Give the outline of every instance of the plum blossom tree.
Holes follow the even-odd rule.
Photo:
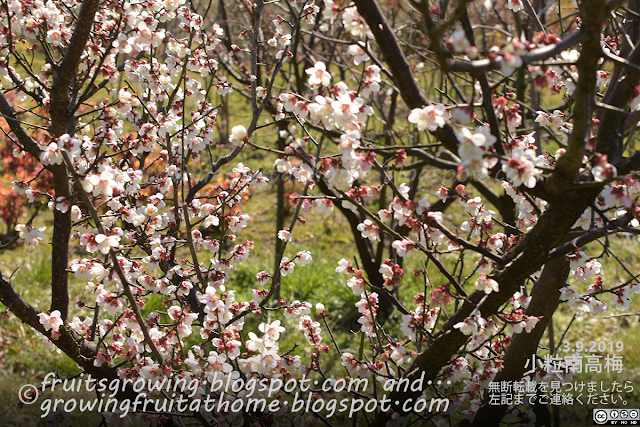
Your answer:
[[[32,204],[48,206],[53,216],[50,309],[38,312],[3,273],[0,277],[0,300],[17,318],[34,329],[47,348],[60,350],[94,378],[162,380],[168,378],[194,380],[200,384],[193,398],[246,399],[246,389],[222,395],[206,386],[215,380],[275,381],[306,376],[371,379],[370,387],[349,397],[383,398],[382,386],[388,379],[424,380],[424,388],[391,390],[387,407],[353,415],[361,425],[392,426],[423,419],[439,425],[498,425],[503,418],[525,426],[546,415],[523,405],[489,405],[484,391],[490,381],[519,381],[561,302],[596,317],[611,308],[625,310],[639,289],[634,271],[624,283],[608,283],[600,274],[613,237],[638,234],[637,173],[640,163],[635,134],[640,106],[640,1],[584,0],[569,9],[559,2],[501,1],[263,1],[110,0],[5,0],[0,11],[3,141],[17,159],[27,154],[38,165],[30,176],[15,179],[13,189]],[[355,253],[345,253],[336,270],[356,297],[358,340],[348,349],[339,349],[326,320],[333,313],[320,301],[288,301],[279,297],[280,282],[314,260],[310,249],[292,253],[287,247],[311,210],[327,217],[339,214],[352,231]],[[283,183],[278,183],[278,226],[272,243],[239,239],[250,218],[244,209],[244,196],[268,184],[268,177],[235,160],[251,150],[269,156],[276,178],[292,177],[294,210],[285,223]],[[145,412],[129,415],[137,422],[176,425],[187,417],[202,425],[270,425],[299,417],[330,425],[345,422],[333,413],[295,414],[282,401],[277,411],[190,410],[181,415]],[[252,250],[272,244],[276,254],[273,271],[257,271],[251,301],[238,300],[227,284],[237,265],[250,262]],[[86,316],[70,318],[69,273],[86,282],[93,300],[80,303]],[[407,410],[406,401],[438,396],[452,399],[446,413]],[[45,230],[29,221],[14,226],[25,245],[43,244]],[[144,315],[140,308],[152,297],[162,299],[166,310]],[[403,292],[409,269],[424,285],[420,293]],[[298,334],[301,345],[291,350],[278,347],[282,336]],[[538,371],[535,378],[568,380],[573,373]],[[248,113],[242,121],[228,111],[240,105]],[[51,178],[51,188],[35,183],[41,174]],[[327,352],[341,370],[328,371]],[[128,387],[117,397],[124,399],[134,392]],[[109,423],[120,414],[103,413]]]

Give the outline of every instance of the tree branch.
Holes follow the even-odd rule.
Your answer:
[[[573,130],[568,140],[566,153],[559,158],[556,164],[555,169],[544,186],[551,195],[560,195],[571,182],[582,164],[585,148],[588,142],[592,120],[592,115],[595,105],[595,93],[599,60],[602,54],[600,42],[600,32],[607,17],[606,2],[602,0],[584,1],[583,30],[587,33],[582,45],[581,54],[576,64],[579,74],[579,79],[576,83],[573,117]]]
[[[375,0],[355,0],[358,11],[368,24],[379,46],[385,61],[396,83],[402,97],[408,107],[412,109],[430,105],[418,86],[405,56],[397,42],[395,35]],[[446,125],[430,133],[444,144],[447,149],[457,154],[458,141],[451,125]]]
[[[513,340],[505,352],[504,367],[496,376],[493,381],[516,381],[521,379],[525,371],[526,362],[531,356],[536,354],[538,345],[550,321],[560,302],[560,289],[565,283],[569,273],[569,260],[562,258],[546,264],[540,277],[533,287],[531,294],[531,300],[526,311],[526,315],[539,317],[540,321],[530,333],[524,332],[514,335]],[[498,427],[508,406],[505,405],[488,405],[488,397],[478,411],[471,425],[479,427]],[[463,422],[461,426],[468,425]]]
[[[87,340],[76,341],[76,340],[64,324],[59,330],[61,336],[53,342],[59,348],[85,371],[93,376],[97,378],[103,378],[114,379],[118,378],[116,369],[105,364],[98,368],[93,365],[93,360],[98,352],[95,344]],[[25,324],[30,326],[51,340],[51,335],[50,331],[46,331],[39,320],[38,311],[22,298],[15,290],[11,284],[10,280],[0,271],[0,301],[19,319]]]

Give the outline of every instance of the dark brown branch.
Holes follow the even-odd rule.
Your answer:
[[[425,98],[417,84],[407,60],[398,43],[394,33],[382,13],[375,0],[354,0],[358,10],[369,26],[379,46],[389,70],[393,76],[402,97],[408,107],[412,109],[430,105],[429,101]],[[458,142],[452,127],[448,124],[431,133],[451,151],[457,153]]]
[[[632,51],[629,45],[624,44],[621,53],[622,62],[616,62],[611,82],[602,102],[609,105],[620,108],[625,108],[630,100],[634,95],[634,90],[640,81],[640,74],[637,69],[626,65],[640,65],[640,46],[636,46]],[[611,161],[622,155],[623,139],[626,115],[611,109],[599,110],[598,117],[601,123],[606,123],[606,126],[601,125],[598,131],[596,151],[607,155]],[[629,13],[626,17],[629,21],[627,28],[634,39],[640,36],[640,30],[637,19]],[[630,10],[640,11],[640,1],[632,0],[629,4]]]
[[[424,161],[424,163],[430,166],[436,167],[440,169],[451,170],[456,170],[458,165],[457,163],[446,160],[435,156],[423,150],[416,148],[406,148],[405,151],[408,155],[416,157]],[[384,153],[382,157],[386,157]]]
[[[378,270],[380,266],[375,263],[375,257],[371,247],[366,244],[368,239],[360,238],[360,232],[357,228],[358,224],[362,222],[360,218],[349,209],[344,207],[336,199],[335,207],[339,209],[344,216],[348,223],[354,238],[359,257],[362,263],[362,267],[372,285],[378,287],[383,287],[384,280]],[[319,190],[325,195],[329,197],[336,197],[336,195],[329,187],[323,179],[319,179],[317,183]]]
[[[531,300],[526,311],[526,315],[540,318],[539,322],[530,333],[523,332],[515,335],[505,354],[503,370],[496,375],[493,381],[513,381],[520,380],[525,372],[526,361],[535,354],[539,343],[550,321],[560,302],[560,288],[564,286],[569,273],[569,262],[565,259],[557,259],[546,265],[539,279],[532,289]],[[471,426],[494,427],[499,425],[506,410],[507,405],[489,405],[485,399],[484,405],[478,410]],[[460,426],[469,424],[463,422]]]
[[[59,328],[60,336],[57,340],[53,341],[55,345],[80,366],[86,372],[97,378],[103,378],[114,379],[118,378],[116,369],[105,364],[98,368],[93,365],[93,359],[98,352],[95,344],[87,340],[82,339],[78,341],[66,327],[65,325]],[[10,279],[0,272],[0,301],[21,321],[25,324],[30,326],[51,340],[51,335],[50,331],[46,331],[39,320],[38,311],[34,308],[19,295],[11,284]]]
[[[520,56],[523,62],[523,66],[533,63],[545,60],[557,55],[563,51],[582,42],[587,36],[586,31],[580,30],[571,34],[561,41],[555,44],[548,45],[531,51],[528,54]],[[467,62],[454,62],[449,65],[449,70],[459,72],[474,72],[498,70],[501,66],[501,61],[492,61],[488,59],[481,59]]]
[[[440,371],[462,347],[468,338],[453,326],[469,317],[474,310],[478,309],[484,318],[491,316],[516,292],[524,281],[547,261],[548,252],[559,244],[590,202],[599,193],[599,189],[591,189],[564,195],[565,204],[550,206],[537,223],[504,257],[506,264],[504,268],[493,273],[492,278],[498,282],[500,290],[487,295],[481,291],[474,292],[441,329],[443,331],[430,344],[428,348],[415,359],[406,376],[411,381],[419,378],[424,373],[424,380],[434,380]],[[396,391],[389,398],[393,401],[405,402],[409,399],[415,399],[422,392]],[[380,414],[370,426],[383,427],[388,420],[386,414]],[[403,414],[401,405],[392,405],[393,410]]]
[[[38,145],[33,139],[25,130],[16,118],[15,110],[13,108],[6,99],[3,93],[0,92],[0,113],[4,116],[8,117],[7,123],[14,134],[24,149],[35,158],[38,159],[41,151]]]
[[[75,28],[64,56],[60,64],[52,64],[52,82],[49,111],[51,122],[49,131],[52,137],[56,138],[68,132],[70,104],[70,85],[74,81],[80,61],[91,32],[95,15],[99,6],[99,0],[88,0],[83,2],[78,17]],[[54,209],[54,225],[52,243],[52,295],[51,310],[59,309],[65,321],[67,317],[69,300],[68,291],[68,275],[67,270],[68,262],[69,240],[71,229],[71,215],[70,210],[64,213]],[[53,172],[55,196],[67,198],[71,195],[67,170],[63,163],[49,169]]]
[[[156,360],[160,365],[164,365],[164,361],[160,353],[152,339],[137,305],[137,301],[133,295],[131,288],[122,267],[114,250],[110,248],[109,253],[112,263],[124,290],[124,293],[128,300],[137,322],[142,331],[145,342],[149,347]],[[80,178],[73,168],[73,161],[65,150],[62,154],[65,162],[72,173],[77,189],[81,196],[85,205],[97,228],[100,234],[104,234],[104,229],[97,212],[82,185]]]
[[[553,260],[564,256],[575,251],[593,241],[599,238],[616,232],[617,231],[624,231],[632,217],[628,213],[623,219],[610,223],[608,227],[590,230],[566,243],[553,249],[549,253],[548,259]]]
[[[488,81],[487,75],[481,71],[475,71],[471,74],[476,77],[480,84],[482,92],[482,103],[485,115],[489,125],[492,135],[495,136],[498,142],[495,146],[498,153],[500,154],[504,154],[504,150],[501,142],[499,126],[493,105],[492,89]],[[467,38],[472,46],[475,46],[475,38],[473,30],[466,7],[465,8],[460,19],[464,29]]]
[[[546,36],[546,32],[544,27],[539,18],[535,10],[531,4],[529,0],[523,0],[523,3],[527,12],[530,17],[534,22],[536,26],[537,30],[541,32]]]
[[[582,165],[585,147],[588,142],[592,120],[592,115],[595,105],[595,96],[597,72],[602,51],[600,43],[600,32],[607,17],[606,2],[602,0],[586,1],[582,6],[588,12],[583,14],[583,31],[587,33],[582,44],[581,54],[576,64],[580,76],[577,82],[574,96],[575,100],[573,114],[573,130],[568,140],[566,153],[558,159],[553,172],[544,186],[551,195],[560,195],[571,182]]]
[[[60,64],[52,64],[52,84],[50,98],[51,132],[52,136],[57,137],[65,133],[67,128],[69,107],[69,86],[75,77],[81,58],[90,35],[93,24],[94,18],[99,6],[99,0],[88,0],[83,2],[81,7],[73,34],[69,42],[69,45]]]
[[[71,230],[71,222],[70,211],[63,213],[54,209],[54,229],[52,243],[52,294],[51,309],[60,311],[63,320],[67,319],[69,301],[68,292],[68,243]],[[26,151],[39,160],[40,154],[40,149],[36,143],[17,120],[6,120],[11,130]],[[65,165],[50,165],[46,167],[53,174],[56,197],[70,197],[70,192]],[[15,118],[15,112],[4,96],[0,93],[0,112],[7,117]]]

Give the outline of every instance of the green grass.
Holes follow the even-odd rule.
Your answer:
[[[307,267],[296,266],[294,274],[282,279],[281,296],[289,302],[296,300],[323,303],[327,309],[329,326],[341,351],[358,352],[360,344],[358,314],[354,306],[358,299],[346,285],[347,276],[334,272],[338,260],[355,253],[351,234],[344,219],[336,211],[328,219],[313,212],[305,216],[308,220],[306,224],[297,223],[294,230],[294,240],[288,245],[285,255],[291,258],[300,250],[310,250],[314,259]],[[74,363],[65,357],[47,351],[33,332],[13,317],[0,322],[0,407],[6,415],[6,425],[35,425],[41,411],[36,406],[20,409],[15,406],[18,390],[23,384],[36,382],[48,372],[57,371],[63,378],[75,374],[78,370]],[[249,300],[253,288],[260,287],[254,275],[261,270],[272,271],[274,261],[273,244],[275,237],[275,198],[271,197],[271,189],[267,188],[255,193],[246,206],[247,211],[253,218],[245,230],[237,234],[239,241],[249,239],[255,241],[255,248],[247,262],[239,265],[231,275],[227,288],[236,290],[236,300]],[[635,389],[640,391],[640,342],[637,332],[639,317],[620,317],[610,318],[583,316],[577,318],[565,338],[570,342],[581,341],[623,341],[625,372],[615,378],[632,380]],[[0,253],[0,269],[7,275],[17,268],[12,278],[13,284],[26,300],[39,310],[47,310],[50,303],[50,246],[43,242],[37,248],[28,248],[18,245],[13,250]],[[423,290],[424,282],[412,275],[412,269],[421,267],[422,257],[418,253],[405,262],[405,280],[399,292],[409,309],[415,308],[410,296]],[[303,356],[304,363],[308,363],[311,351],[295,321],[283,320],[283,325],[289,330],[283,337],[279,351],[285,352],[298,345],[296,352]],[[637,238],[610,238],[612,251],[630,266],[636,265],[640,259]],[[332,348],[330,355],[321,357],[323,371],[337,376],[343,374],[339,359],[335,354],[326,326],[322,325],[324,342]],[[603,275],[607,288],[628,279],[627,272],[610,257],[604,265]],[[564,303],[554,316],[556,343],[573,316],[573,310]],[[72,302],[87,296],[83,286],[87,284],[70,275]],[[392,336],[402,336],[397,332],[401,317],[396,310],[385,326]],[[145,313],[163,309],[161,297],[151,297],[144,309]],[[446,281],[431,264],[428,268],[434,286],[443,285]],[[252,316],[248,316],[243,334],[256,330],[259,321]],[[560,409],[563,419],[573,417],[579,409],[564,406]],[[443,255],[440,260],[449,268],[453,268],[457,255]],[[583,374],[584,380],[611,381],[611,376]],[[462,214],[456,206],[445,215],[451,220],[459,220]],[[572,279],[568,282],[584,293],[588,282],[577,283]],[[70,316],[89,314],[87,310],[81,310],[73,305]],[[640,302],[637,298],[628,313],[640,312]],[[48,226],[47,233],[51,232],[50,220],[43,216],[37,220]],[[200,339],[195,331],[188,341],[195,343]],[[468,261],[465,268],[465,275],[472,268],[473,263]],[[615,307],[610,304],[608,315],[616,314]],[[640,403],[636,390],[630,398]],[[269,313],[271,321],[283,316]],[[547,347],[548,343],[546,335],[540,345]],[[548,351],[541,349],[538,355],[543,356]],[[612,298],[604,296],[604,300],[609,304]],[[596,256],[598,247],[590,253]],[[80,253],[72,256],[85,256]]]
[[[346,285],[348,276],[335,273],[335,267],[341,258],[351,259],[356,254],[352,233],[337,207],[328,219],[314,212],[304,215],[308,223],[296,222],[293,241],[287,246],[285,255],[292,259],[299,250],[310,250],[314,261],[305,267],[297,265],[294,274],[281,279],[281,297],[290,302],[294,300],[323,303],[327,309],[329,326],[341,350],[357,354],[360,344],[358,314],[354,304],[359,300]],[[3,421],[9,425],[32,425],[41,413],[37,407],[26,407],[21,411],[15,405],[18,390],[23,384],[37,382],[46,372],[57,371],[63,378],[78,373],[78,368],[67,358],[47,351],[33,332],[13,317],[0,322],[0,412],[7,414]],[[243,208],[252,218],[247,227],[238,234],[238,241],[251,240],[255,242],[255,248],[246,263],[240,264],[231,274],[227,289],[236,290],[236,301],[251,300],[252,289],[260,287],[254,275],[261,270],[273,272],[276,210],[274,182],[255,192]],[[18,245],[12,250],[0,252],[0,268],[7,276],[16,269],[11,282],[27,301],[40,311],[48,310],[51,301],[50,278],[50,246],[44,241],[35,249]],[[619,317],[607,319],[583,316],[577,319],[565,338],[571,342],[596,340],[624,342],[625,377],[631,378],[639,391],[640,341],[636,332],[638,317]],[[404,262],[404,279],[399,296],[409,310],[416,308],[411,296],[424,290],[424,281],[411,273],[414,268],[421,268],[425,259],[417,253]],[[281,341],[279,352],[283,353],[298,345],[296,353],[303,355],[303,363],[308,363],[311,351],[296,321],[282,320],[287,330]],[[612,251],[631,266],[637,265],[640,260],[639,244],[636,238],[611,238]],[[245,150],[233,162],[241,162],[255,170],[261,168],[266,172],[272,169],[274,156]],[[321,358],[322,369],[331,376],[344,374],[324,324],[322,326],[324,344],[330,345],[332,353]],[[605,284],[609,287],[628,279],[625,271],[611,257],[604,265]],[[563,304],[553,318],[557,341],[573,316],[573,310]],[[85,282],[70,275],[71,303],[84,298],[92,304]],[[434,190],[440,185],[439,178],[425,170],[418,194],[430,194],[431,203],[435,201]],[[248,125],[251,116],[241,108],[230,108],[229,120],[231,125],[240,124]],[[449,224],[460,224],[465,216],[458,203],[443,215]],[[396,310],[385,326],[390,335],[403,339],[399,331],[401,316]],[[163,311],[162,298],[156,295],[149,298],[142,312],[147,314],[155,310]],[[274,126],[259,131],[260,144],[269,146],[277,134]],[[448,281],[429,263],[430,286],[437,287]],[[36,220],[37,225],[47,225],[47,239],[51,237],[51,220],[48,211]],[[456,264],[457,254],[440,256],[441,262],[450,270]],[[257,330],[258,320],[250,315],[242,335]],[[90,315],[90,310],[80,309],[73,305],[69,317]],[[231,105],[245,105],[235,91],[228,99]],[[302,193],[302,185],[288,182],[285,190]],[[462,276],[469,274],[476,258],[468,257]],[[396,172],[396,182],[410,182],[406,172]],[[640,297],[635,301],[628,313],[640,312]],[[71,254],[71,258],[88,256],[81,247]],[[199,334],[195,330],[188,343],[200,342]],[[294,209],[290,208],[284,225],[288,227]],[[284,316],[268,312],[270,321]],[[584,292],[588,284],[577,284],[576,288]],[[562,407],[563,414],[571,414],[571,408]],[[474,190],[470,184],[466,191],[475,196]],[[615,314],[615,307],[611,306],[607,315]],[[547,347],[547,336],[540,344]],[[225,148],[216,148],[216,152],[223,152]],[[494,190],[502,191],[497,183]],[[539,356],[547,352],[540,349]],[[383,259],[389,256],[386,250]],[[605,297],[607,304],[612,299]],[[440,325],[446,320],[443,315]]]
[[[26,384],[36,384],[49,372],[58,372],[61,377],[67,377],[80,372],[75,363],[65,356],[47,350],[29,326],[23,324],[13,315],[7,319],[3,319],[0,324],[0,406],[3,416],[1,426],[45,425],[47,420],[40,420],[41,411],[38,405],[26,406],[22,409],[16,406],[19,388]],[[2,252],[0,258],[0,269],[6,276],[15,271],[11,279],[15,289],[33,306],[41,312],[49,308],[51,297],[50,282],[51,278],[50,267],[51,262],[50,249],[47,244],[41,243],[38,247],[32,248],[17,246],[14,250]],[[80,296],[84,287],[72,280],[72,291],[74,295]],[[71,313],[79,315],[77,307],[71,307]],[[52,224],[43,221],[49,228]]]

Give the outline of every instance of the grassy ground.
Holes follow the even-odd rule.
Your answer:
[[[350,258],[356,253],[348,226],[336,209],[329,219],[314,212],[306,215],[307,224],[296,223],[294,239],[287,248],[286,255],[291,258],[300,250],[311,250],[314,261],[305,267],[297,266],[294,274],[283,278],[281,293],[288,301],[297,300],[324,303],[329,313],[329,325],[341,350],[357,353],[360,343],[358,317],[354,304],[358,300],[346,285],[346,276],[335,273],[336,262],[343,257]],[[40,418],[41,410],[36,406],[16,407],[18,391],[26,383],[38,383],[47,372],[56,371],[62,378],[77,374],[78,368],[65,357],[46,350],[34,332],[13,317],[0,319],[0,415],[0,426],[46,425]],[[578,316],[564,339],[570,343],[596,341],[623,341],[625,347],[623,352],[625,372],[615,376],[584,374],[577,376],[577,380],[592,381],[632,380],[635,391],[627,397],[630,407],[640,407],[640,377],[640,338],[637,333],[639,316],[609,317],[618,313],[610,303],[610,310],[603,316]],[[244,208],[253,220],[238,236],[239,240],[254,240],[255,248],[247,263],[241,264],[231,276],[228,288],[237,290],[237,300],[249,300],[251,291],[257,284],[255,274],[261,270],[272,271],[274,262],[275,216],[276,209],[275,192],[272,184],[253,195]],[[13,249],[0,252],[0,270],[7,275],[13,274],[12,283],[28,302],[43,312],[50,306],[50,245],[44,240],[39,247],[32,248],[16,245]],[[611,238],[611,251],[633,270],[640,260],[640,246],[636,238]],[[405,262],[405,280],[400,291],[410,309],[414,306],[409,296],[421,291],[423,285],[410,272],[423,261],[419,255],[415,255]],[[629,279],[629,274],[610,256],[603,262],[606,287],[614,286]],[[284,321],[288,331],[280,348],[283,353],[299,343],[298,351],[310,353],[296,322]],[[558,409],[563,426],[586,425],[584,407],[564,406]],[[556,345],[573,317],[572,309],[563,304],[554,317]],[[273,158],[248,152],[240,155],[237,160],[255,168],[271,169]],[[88,297],[84,283],[71,275],[71,302]],[[329,374],[342,375],[339,357],[323,357],[322,369]],[[418,192],[433,194],[438,180],[428,175]],[[444,214],[446,220],[460,224],[463,213],[455,206]],[[37,218],[35,225],[47,225],[47,239],[53,229],[49,211]],[[386,324],[394,336],[398,328],[400,317],[397,311]],[[430,267],[430,275],[436,287],[447,280]],[[90,313],[73,305],[70,316],[84,316]],[[452,267],[455,261],[454,256],[442,256],[444,265]],[[98,425],[98,418],[89,421],[84,413],[81,422]],[[627,313],[640,312],[638,299]],[[160,309],[160,303],[151,302],[145,310]],[[249,318],[247,330],[256,330],[255,320]],[[86,256],[85,251],[76,249],[72,258]],[[245,118],[239,113],[231,120],[241,124]],[[288,183],[286,189],[301,192],[301,188]],[[584,293],[587,284],[578,284],[576,288]],[[595,247],[591,255],[596,255],[602,249]],[[547,349],[539,349],[540,357],[547,353]],[[323,326],[325,342],[330,339]],[[546,336],[541,346],[549,347]],[[472,268],[472,262],[467,262],[467,269]],[[604,297],[608,304],[612,299]],[[45,397],[54,395],[48,391]]]
[[[329,219],[314,212],[305,216],[308,223],[296,225],[293,242],[288,246],[286,255],[291,258],[300,250],[311,250],[314,261],[305,267],[296,266],[294,275],[282,278],[281,294],[285,299],[324,303],[329,313],[329,325],[341,350],[357,353],[360,342],[358,316],[354,305],[357,299],[346,285],[346,276],[335,273],[336,262],[343,257],[351,258],[355,252],[351,234],[345,221],[335,212]],[[39,422],[40,408],[31,406],[21,409],[16,406],[18,391],[23,384],[39,382],[47,372],[56,371],[64,378],[77,373],[79,368],[63,356],[47,351],[32,331],[13,317],[0,321],[0,427],[44,425],[44,421]],[[228,288],[237,290],[237,300],[250,299],[251,289],[257,285],[255,274],[262,270],[273,271],[276,205],[273,186],[253,194],[246,208],[253,221],[237,236],[241,240],[253,240],[256,246],[247,263],[240,265],[232,275]],[[623,341],[625,347],[623,352],[625,371],[614,379],[633,381],[635,391],[628,396],[630,406],[640,407],[640,369],[640,338],[637,334],[639,316],[608,317],[617,314],[612,304],[604,316],[577,316],[564,339],[570,343],[596,341]],[[34,249],[18,245],[14,249],[0,252],[0,270],[8,275],[13,272],[12,283],[27,301],[39,310],[46,311],[50,304],[50,246],[44,242]],[[611,238],[611,250],[633,270],[640,260],[640,246],[636,238]],[[415,255],[405,263],[405,281],[401,290],[409,308],[414,308],[408,297],[420,291],[423,286],[410,272],[422,262],[420,255]],[[591,412],[582,407],[562,406],[559,410],[563,426],[586,425]],[[614,286],[629,279],[628,274],[612,257],[603,262],[606,287]],[[281,346],[282,353],[297,344],[309,354],[309,350],[295,322],[284,321],[288,331]],[[572,309],[563,304],[554,317],[555,345],[573,318]],[[236,159],[254,168],[262,167],[269,171],[273,159],[247,151]],[[322,361],[322,369],[329,374],[342,375],[339,357],[325,357]],[[71,276],[71,302],[87,297],[84,287],[86,283]],[[240,110],[232,110],[230,123],[247,125],[250,118]],[[587,381],[613,381],[612,376],[583,374],[576,379]],[[428,179],[420,190],[420,194],[433,193],[439,179]],[[35,225],[46,225],[49,240],[52,224],[46,212],[37,220]],[[445,218],[455,223],[462,215],[459,209],[455,208],[445,214]],[[397,311],[386,324],[393,331],[398,329],[400,317]],[[429,269],[435,287],[445,283],[446,279]],[[73,305],[70,316],[84,316],[89,313]],[[636,299],[628,313],[640,312],[640,300]],[[443,256],[443,264],[453,267],[454,257]],[[255,320],[248,319],[248,330],[255,330]],[[145,309],[157,309],[161,306],[152,302]],[[72,257],[85,257],[85,251],[77,251]],[[578,285],[577,289],[584,292],[587,285]],[[261,136],[273,139],[266,130]],[[539,356],[547,353],[547,349],[540,349]],[[548,347],[546,336],[541,346]],[[330,339],[325,331],[324,340]]]
[[[335,271],[338,259],[353,252],[349,234],[343,232],[345,225],[337,214],[328,219],[312,213],[306,225],[298,224],[294,240],[287,249],[287,253],[291,258],[301,249],[311,249],[314,261],[305,267],[297,266],[294,276],[283,277],[281,295],[288,300],[322,301],[332,313],[345,313],[357,300]],[[47,372],[56,371],[64,378],[79,372],[75,364],[65,357],[46,350],[30,327],[23,325],[17,318],[10,316],[0,322],[0,413],[6,416],[0,420],[0,426],[34,425],[40,412],[39,408],[26,406],[22,410],[16,406],[18,391],[23,384],[39,382]],[[273,252],[275,199],[270,196],[270,189],[265,189],[251,199],[248,212],[253,219],[238,238],[256,241],[256,247],[248,262],[239,266],[227,287],[237,291],[237,300],[251,299],[251,289],[257,286],[256,273],[262,270],[272,271],[274,258]],[[50,282],[50,247],[44,240],[38,247],[30,248],[19,245],[0,253],[0,270],[8,276],[13,272],[12,283],[27,301],[40,311],[46,311],[50,304],[51,295]],[[332,316],[332,327],[336,327],[336,338],[341,347],[347,349],[353,340],[352,335],[344,324],[344,315]],[[71,303],[88,296],[83,287],[87,284],[70,274]],[[36,220],[34,225],[45,225],[48,240],[52,229],[52,222],[47,212]],[[290,349],[303,336],[293,332],[282,348]],[[73,305],[69,317],[90,315],[86,309],[82,310]],[[352,329],[358,329],[357,316],[350,321]],[[297,331],[297,323],[290,322],[286,327]],[[147,309],[161,308],[150,303]],[[86,256],[81,251],[71,257]],[[339,363],[339,359],[331,359],[332,364]],[[250,318],[248,323],[256,323]]]
[[[345,277],[334,272],[338,259],[354,253],[351,234],[346,231],[346,223],[336,213],[326,219],[314,213],[307,216],[307,225],[297,224],[293,241],[287,249],[289,257],[303,249],[311,250],[314,261],[305,267],[297,266],[294,275],[283,278],[281,295],[288,300],[297,299],[314,303],[323,301],[331,315],[330,326],[338,344],[343,351],[357,352],[360,340],[354,331],[360,330],[353,305],[357,300],[345,284]],[[22,410],[16,406],[18,390],[24,384],[38,382],[47,372],[56,371],[63,377],[75,374],[78,370],[74,363],[62,356],[47,351],[32,331],[11,316],[0,323],[0,407],[4,416],[0,422],[0,426],[36,425],[41,410],[37,407],[26,407]],[[639,316],[613,317],[617,312],[612,304],[604,316],[577,316],[564,339],[573,345],[580,340],[588,346],[588,341],[622,341],[625,371],[621,374],[582,374],[575,377],[579,381],[633,381],[634,392],[625,396],[631,408],[640,406],[640,340],[637,333]],[[248,263],[242,264],[232,276],[228,288],[237,290],[238,299],[247,299],[256,282],[255,273],[262,270],[272,271],[275,202],[269,188],[254,195],[248,205],[252,221],[239,237],[256,241],[256,248]],[[20,247],[0,253],[0,269],[6,274],[13,274],[12,280],[17,290],[37,309],[46,310],[50,303],[50,247],[44,243],[35,248]],[[612,238],[611,250],[632,269],[640,260],[638,242],[635,238]],[[628,279],[628,274],[613,258],[609,258],[604,271],[605,285],[611,286]],[[564,304],[554,317],[556,345],[573,316],[573,310]],[[564,426],[585,425],[576,421],[585,408],[564,406],[558,409]],[[297,343],[306,348],[303,338],[295,332],[297,324],[290,322],[284,324],[290,331],[280,349],[286,351]],[[409,295],[420,286],[410,274],[411,264],[421,260],[414,257],[405,269],[408,273],[402,291]],[[85,297],[84,282],[71,277],[72,302]],[[323,359],[323,368],[326,372],[341,375],[338,357]],[[387,324],[392,330],[397,328],[399,317],[397,312]],[[640,312],[640,302],[636,301],[626,314]],[[51,231],[50,219],[45,215],[38,220]],[[73,306],[71,316],[88,314]],[[546,336],[541,345],[547,348],[548,342]],[[539,356],[547,353],[546,349],[540,349]],[[434,273],[434,280],[441,281]]]

